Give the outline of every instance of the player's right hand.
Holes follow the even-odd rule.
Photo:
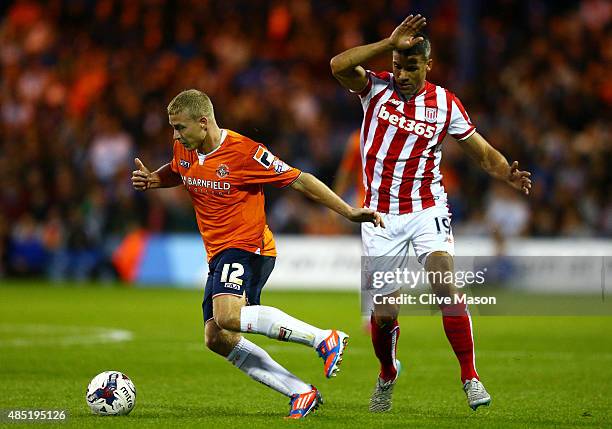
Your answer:
[[[394,30],[389,38],[389,41],[394,50],[405,50],[415,45],[424,39],[421,37],[412,37],[426,25],[426,18],[418,14],[416,16],[410,15],[397,27]]]
[[[352,208],[350,214],[346,217],[350,220],[354,222],[372,222],[375,226],[385,228],[385,225],[380,213],[379,213],[372,209],[366,208]]]
[[[150,171],[142,162],[139,158],[135,158],[135,163],[138,169],[133,171],[131,179],[134,189],[141,191],[145,191],[151,187],[151,177],[152,175]]]

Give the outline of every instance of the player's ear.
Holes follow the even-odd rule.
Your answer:
[[[199,121],[201,128],[206,131],[208,127],[208,118],[207,118],[204,116],[202,116]]]
[[[433,60],[431,58],[427,60],[426,65],[426,71],[429,72],[431,71],[432,67]]]

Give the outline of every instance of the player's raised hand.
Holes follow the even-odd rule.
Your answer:
[[[385,229],[385,225],[383,220],[379,213],[374,210],[366,208],[352,208],[351,211],[347,217],[350,220],[354,222],[370,222]]]
[[[137,190],[144,191],[152,187],[152,174],[149,169],[145,166],[139,158],[135,158],[135,164],[138,169],[133,171],[131,179],[133,187]]]
[[[519,170],[517,161],[514,161],[510,167],[510,172],[507,181],[512,187],[522,192],[526,195],[530,195],[529,194],[532,184],[530,177],[531,173],[527,171],[523,171]]]
[[[408,49],[424,39],[421,37],[414,37],[414,35],[422,29],[426,24],[426,19],[418,13],[416,16],[410,15],[397,27],[394,30],[389,38],[391,44],[393,49],[400,50]]]

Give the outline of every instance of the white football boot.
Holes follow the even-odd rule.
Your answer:
[[[399,360],[396,360],[397,374],[395,379],[385,382],[379,376],[377,379],[376,385],[370,399],[369,410],[371,412],[385,412],[390,410],[392,406],[392,395],[394,387],[399,377],[401,370],[401,364]]]
[[[484,405],[488,406],[491,402],[491,398],[481,382],[475,378],[466,381],[463,387],[466,394],[469,406],[475,411],[478,407]]]

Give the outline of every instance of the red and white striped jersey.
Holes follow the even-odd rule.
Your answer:
[[[368,84],[359,94],[364,112],[364,117],[361,130],[361,151],[364,185],[366,192],[364,206],[383,213],[402,214],[418,211],[434,206],[447,206],[447,196],[442,183],[442,176],[440,172],[441,144],[447,133],[460,141],[475,133],[475,128],[457,96],[444,88],[426,81],[423,89],[408,100],[395,87],[393,75],[388,72],[375,73],[368,70]]]

